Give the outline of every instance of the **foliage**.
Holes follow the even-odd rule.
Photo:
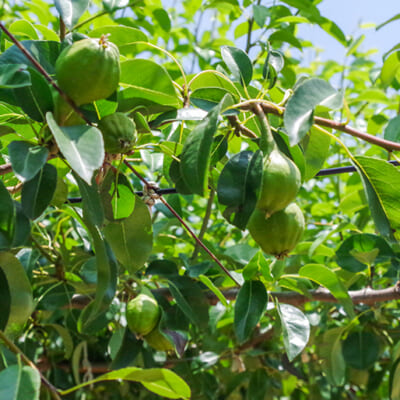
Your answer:
[[[149,399],[163,398],[224,399],[400,399],[398,283],[399,268],[400,184],[395,152],[400,150],[399,90],[400,68],[398,42],[379,64],[359,48],[363,37],[348,37],[330,17],[321,15],[318,0],[244,1],[176,1],[173,7],[152,0],[54,1],[33,0],[20,3],[3,1],[0,43],[0,267],[1,310],[0,323],[1,355],[0,387],[1,399]],[[295,199],[306,217],[305,233],[289,257],[279,259],[263,253],[246,228],[260,196],[264,160],[275,147],[296,165],[303,183]],[[105,36],[120,52],[120,78],[117,90],[107,98],[77,107],[57,85],[55,65],[60,53],[73,42]],[[135,149],[126,154],[107,154],[98,121],[117,112],[130,117],[136,127]],[[301,52],[313,46],[298,34],[300,24],[318,26],[347,50],[345,63],[316,59],[306,66]],[[151,292],[161,309],[158,323],[148,337],[137,336],[126,326],[126,304],[144,291]],[[378,28],[399,18],[397,14]]]

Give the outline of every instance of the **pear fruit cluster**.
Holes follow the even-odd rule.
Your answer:
[[[286,257],[295,247],[300,240],[305,227],[305,222],[303,214],[300,208],[293,202],[301,186],[301,175],[299,170],[295,163],[275,146],[268,154],[264,155],[261,186],[256,207],[249,219],[247,227],[252,237],[265,253],[273,255],[279,259]]]

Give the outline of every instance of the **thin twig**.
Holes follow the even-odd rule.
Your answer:
[[[230,277],[235,284],[240,287],[240,285],[233,277],[223,264],[219,260],[198,237],[176,212],[163,197],[159,195],[159,199],[171,212],[179,221],[193,238],[200,247],[204,249],[207,253],[217,264],[225,273],[226,275]],[[146,179],[141,176],[127,161],[124,161],[125,164],[147,187],[152,188],[152,186],[148,183]]]
[[[216,193],[214,189],[211,189],[209,198],[207,204],[206,212],[205,213],[200,231],[198,237],[199,240],[202,241],[207,230],[209,221],[211,216],[213,203],[214,203],[215,193]],[[196,260],[198,253],[200,249],[200,246],[197,241],[191,259],[192,263]]]
[[[0,165],[0,175],[4,175],[9,173],[12,172],[12,167],[11,163],[6,163],[8,164],[4,164]]]
[[[238,132],[242,133],[245,136],[253,139],[258,137],[255,133],[240,123],[240,122],[237,116],[227,116],[227,118],[232,127],[235,128],[235,133]]]
[[[331,128],[351,135],[372,144],[377,145],[389,151],[395,150],[400,151],[400,143],[398,143],[380,138],[364,132],[360,131],[345,124],[328,119],[316,116],[314,119],[314,123],[318,125]],[[261,105],[265,113],[269,114],[273,114],[282,117],[285,111],[285,107],[280,107],[274,104],[264,103],[266,102],[260,102]],[[244,105],[242,108],[247,110],[253,108],[254,103],[249,103],[248,105]]]
[[[50,393],[53,399],[58,400],[62,400],[56,387],[51,384],[43,375],[33,362],[6,336],[2,330],[0,330],[0,338],[8,348],[11,351],[15,354],[20,356],[21,360],[27,365],[32,368],[38,371],[42,383],[46,386]]]

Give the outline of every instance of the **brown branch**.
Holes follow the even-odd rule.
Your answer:
[[[258,137],[255,133],[240,123],[240,122],[237,116],[236,116],[230,115],[232,116],[227,116],[228,121],[235,130],[235,134],[239,133],[239,132],[243,134],[245,136],[253,139]]]
[[[206,211],[198,237],[200,241],[203,241],[204,236],[207,230],[212,211],[212,207],[216,193],[214,189],[211,189],[209,199],[208,199]],[[198,253],[200,249],[200,245],[196,242],[195,248],[192,255],[191,260],[193,262],[196,260]]]
[[[7,174],[12,172],[12,168],[11,163],[6,163],[8,164],[4,164],[0,165],[0,176],[3,175]]]
[[[19,183],[14,186],[8,186],[7,189],[9,193],[14,194],[18,192],[22,189],[23,184],[21,182]]]
[[[345,124],[328,119],[320,117],[314,117],[314,123],[318,125],[334,129],[351,135],[372,144],[377,145],[389,151],[395,150],[400,151],[400,143],[398,143],[380,138],[370,134],[360,131]],[[265,113],[269,114],[273,114],[282,117],[285,111],[285,107],[280,107],[276,105],[265,103],[260,103]],[[251,103],[241,108],[246,110],[251,109],[255,103]]]
[[[219,260],[198,237],[178,214],[161,195],[157,195],[159,200],[166,206],[169,210],[178,220],[181,224],[200,247],[204,249],[207,253],[225,273],[236,285],[240,287],[240,285],[233,277],[228,270]],[[125,160],[124,162],[127,167],[144,183],[146,187],[154,191],[154,187],[144,178]]]
[[[394,300],[400,300],[400,281],[393,286],[383,289],[375,289],[367,288],[348,292],[354,304],[365,304],[372,305],[379,302],[384,302]],[[338,303],[338,301],[326,288],[320,288],[309,291],[309,297],[296,292],[270,292],[269,295],[274,299],[278,300],[280,303],[289,304],[296,306],[300,306],[308,302],[317,301],[329,303]],[[90,296],[82,295],[73,295],[70,307],[80,309],[85,307],[91,300]],[[221,291],[227,300],[235,300],[239,290],[238,288],[233,288]],[[168,288],[159,288],[153,290],[154,293],[163,296],[170,301],[173,298]],[[211,291],[206,291],[205,295],[209,303],[215,305],[219,300]]]

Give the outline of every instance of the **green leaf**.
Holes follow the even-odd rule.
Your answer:
[[[310,130],[309,134],[305,136],[302,143],[304,151],[305,167],[304,182],[314,177],[320,170],[324,164],[329,155],[329,150],[331,142],[331,138],[327,135],[320,131],[312,127]]]
[[[34,303],[32,295],[32,289],[24,268],[17,258],[13,254],[6,252],[0,252],[0,269],[2,270],[1,279],[5,279],[11,295],[9,313],[6,326],[4,329],[7,335],[13,336],[20,333],[24,325],[30,316],[34,309]],[[3,281],[1,286],[5,286],[5,282]]]
[[[118,273],[118,269],[117,262],[111,249],[97,226],[92,225],[90,221],[86,220],[85,222],[91,236],[96,259],[97,273],[97,281],[95,298],[81,313],[77,324],[79,332],[89,334],[95,333],[104,327],[104,316],[107,312],[116,292]],[[109,321],[105,320],[106,324]]]
[[[32,179],[24,183],[21,194],[21,203],[23,211],[28,218],[35,219],[39,217],[49,205],[51,201],[57,185],[57,170],[52,164],[45,164]]]
[[[39,62],[41,66],[45,69],[48,74],[55,74],[55,63],[60,51],[60,43],[55,41],[33,40],[23,40],[21,43],[34,59]],[[1,54],[0,55],[0,65],[7,64],[25,64],[33,68],[36,68],[34,66],[26,57],[16,45],[13,45]]]
[[[289,31],[285,29],[280,29],[271,34],[268,39],[270,43],[279,42],[284,42],[288,43],[294,47],[299,48],[297,49],[302,50],[302,46],[300,41]]]
[[[221,49],[221,55],[223,60],[229,69],[233,76],[235,80],[239,81],[243,86],[247,86],[250,82],[252,78],[253,73],[253,69],[252,64],[247,54],[241,49],[229,46],[223,46]]]
[[[394,166],[384,160],[369,157],[357,156],[353,161],[361,177],[368,201],[369,207],[377,229],[381,235],[387,238],[392,238],[393,230],[398,230],[400,227],[400,199],[398,195],[400,191],[400,171]]]
[[[74,171],[86,182],[90,185],[94,171],[101,167],[105,156],[103,140],[101,132],[97,128],[85,125],[65,127],[59,127],[51,113],[46,113],[46,120],[60,150]]]
[[[397,14],[385,21],[376,27],[376,30],[378,30],[385,26],[386,25],[390,23],[399,19],[400,19],[400,13],[398,14]]]
[[[364,331],[350,333],[342,345],[342,351],[346,364],[354,368],[361,370],[370,368],[375,362],[378,359],[380,346],[379,339],[374,333]]]
[[[264,368],[259,368],[251,373],[249,384],[247,392],[247,400],[265,400],[265,395],[268,391],[270,383],[268,374]]]
[[[104,26],[98,27],[88,33],[88,36],[94,38],[98,38],[102,35],[108,35],[108,40],[118,46],[121,54],[126,55],[126,50],[132,49],[132,43],[140,41],[147,42],[147,36],[139,29],[127,26],[117,25],[108,25]]]
[[[337,275],[331,270],[323,265],[315,264],[308,264],[299,269],[299,276],[305,277],[312,281],[313,281],[329,290],[334,297],[338,300],[345,310],[352,319],[354,315],[353,303],[346,289],[343,284],[339,279]]]
[[[400,115],[397,115],[397,116],[391,119],[385,129],[384,134],[384,139],[396,142],[400,142]]]
[[[224,306],[228,307],[228,303],[225,297],[221,291],[219,289],[207,276],[200,274],[198,277],[199,281],[205,285],[211,292],[215,294],[215,295]]]
[[[22,35],[29,39],[38,40],[39,38],[37,33],[32,23],[28,21],[23,19],[24,20],[18,20],[13,22],[9,27],[9,31],[15,35]]]
[[[101,186],[101,198],[105,211],[107,219],[113,221],[129,217],[133,213],[136,198],[131,183],[123,173],[119,171],[109,170]]]
[[[64,351],[64,355],[66,359],[70,359],[72,355],[74,349],[74,345],[71,333],[67,328],[59,324],[45,324],[42,326],[51,328],[55,330],[61,338],[62,338],[65,350]]]
[[[266,6],[260,5],[253,5],[253,17],[255,21],[260,28],[263,28],[266,22],[266,19],[270,16],[270,12],[268,8]]]
[[[295,88],[293,95],[288,101],[284,115],[284,124],[292,146],[298,143],[304,137],[311,127],[313,123],[314,112],[314,108],[318,105],[334,109],[341,107],[343,99],[342,93],[337,91],[327,82],[318,78],[312,78],[306,80]]]
[[[382,237],[371,234],[353,234],[342,243],[336,253],[337,257],[337,262],[340,267],[348,271],[356,273],[365,270],[369,266],[390,260],[390,258],[395,257],[395,254],[388,244]]]
[[[288,304],[277,304],[277,309],[281,320],[282,326],[283,340],[285,348],[289,361],[292,361],[304,348],[307,344],[310,334],[310,324],[306,316],[297,308]]]
[[[136,358],[141,352],[142,348],[143,341],[136,338],[136,337],[127,326],[123,331],[123,335],[122,340],[120,346],[114,356],[112,357],[113,359],[111,366],[111,369],[117,369],[124,368],[132,364]]]
[[[34,120],[41,122],[45,120],[45,116],[48,111],[52,111],[53,107],[53,97],[48,83],[44,77],[36,70],[30,67],[29,69],[31,84],[32,85],[19,88],[13,90],[14,96],[18,104],[27,115]]]
[[[104,213],[102,205],[102,199],[99,192],[97,184],[93,178],[93,180],[90,186],[83,180],[75,174],[75,178],[78,184],[80,192],[82,199],[83,217],[86,221],[90,221],[91,224],[100,227],[103,225],[104,219]]]
[[[182,104],[178,97],[169,74],[164,67],[151,60],[135,58],[137,59],[130,59],[121,63],[121,71],[120,84],[126,88],[118,93],[118,97],[119,111],[125,112],[137,108],[144,114],[148,114],[157,113],[173,109],[181,108]]]
[[[170,399],[189,399],[191,395],[190,389],[186,382],[172,371],[167,369],[155,368],[144,369],[133,367],[129,367],[110,372],[102,375],[95,379],[88,381],[69,389],[62,391],[60,391],[61,395],[65,395],[84,387],[98,382],[110,380],[126,380],[141,383],[148,390],[160,396],[166,397]]]
[[[206,118],[193,129],[186,139],[180,158],[180,169],[181,175],[186,186],[193,193],[203,195],[207,188],[208,180],[208,170],[210,162],[210,155],[213,142],[213,138],[217,128],[220,107],[216,107],[208,114]]]
[[[260,320],[266,310],[266,306],[268,301],[268,296],[267,291],[263,283],[257,280],[245,281],[243,285],[240,289],[237,296],[234,308],[234,330],[239,343],[242,343],[249,338],[253,330]]]
[[[388,56],[385,60],[383,65],[381,71],[380,77],[381,81],[385,87],[389,86],[395,78],[396,74],[400,67],[400,51],[396,51]]]
[[[76,24],[89,5],[89,0],[55,0],[55,6],[66,27],[70,29]]]
[[[2,294],[0,297],[0,308],[2,311],[0,315],[0,330],[5,330],[10,315],[11,307],[11,291],[8,282],[7,277],[2,269],[0,267],[0,289]]]
[[[207,89],[215,88],[224,89],[225,92],[229,92],[234,98],[239,99],[240,97],[240,93],[237,88],[234,84],[229,78],[222,74],[215,71],[203,71],[197,74],[190,82],[190,88],[193,93],[200,89],[209,88]]]
[[[217,189],[218,199],[220,203],[227,206],[224,212],[224,217],[232,224],[243,230],[246,226],[248,221],[257,201],[257,193],[261,184],[262,172],[262,155],[260,151],[253,153],[249,151],[243,151],[233,156],[225,165],[219,177]]]
[[[208,321],[209,317],[208,312],[209,307],[202,288],[195,280],[185,276],[168,276],[168,287],[178,306],[183,313],[187,318],[193,324],[201,329],[206,329],[208,325]]]
[[[390,370],[389,386],[390,400],[400,400],[400,358],[397,358],[397,359],[392,366]]]
[[[31,85],[30,75],[25,64],[5,64],[0,66],[0,89],[10,89],[24,87]]]
[[[167,12],[162,8],[158,8],[153,11],[153,15],[158,24],[165,32],[169,32],[171,29],[171,21],[169,16]]]
[[[340,386],[344,384],[346,375],[346,366],[342,351],[342,343],[341,338],[346,327],[336,328],[330,329],[324,333],[322,342],[319,346],[318,351],[321,357],[323,370],[328,380],[331,385]]]
[[[134,210],[130,216],[122,221],[109,223],[104,229],[105,236],[119,262],[132,274],[142,268],[152,251],[153,239],[151,216],[147,206],[138,196],[135,201],[135,205]]]
[[[129,4],[129,0],[103,0],[103,3],[102,1],[105,10],[110,11],[112,11],[118,8],[121,8],[126,6]]]
[[[45,164],[47,160],[48,154],[47,148],[31,144],[32,143],[21,141],[14,141],[9,144],[8,148],[11,164],[14,172],[19,180],[23,182],[31,180]]]
[[[14,235],[15,230],[15,226],[16,210],[14,204],[10,195],[2,180],[0,180],[0,249],[8,249],[12,242]]]
[[[33,400],[39,400],[41,380],[39,372],[36,368],[16,364],[5,369],[0,372],[0,398],[6,400],[24,400],[28,399]]]

